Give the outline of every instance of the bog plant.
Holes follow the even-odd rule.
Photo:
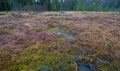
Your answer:
[[[119,59],[120,59],[119,54],[120,56],[119,49],[120,44],[119,37],[120,37],[118,33],[120,32],[119,27],[119,18],[119,14],[117,13],[91,13],[87,12],[81,13],[73,13],[65,12],[64,14],[58,13],[52,13],[53,15],[46,13],[37,14],[37,15],[30,17],[19,18],[19,22],[17,23],[18,19],[10,18],[10,20],[5,20],[4,24],[0,24],[0,70],[3,71],[73,71],[88,70],[97,71],[101,70],[110,71],[119,71],[120,63]],[[104,20],[107,18],[114,20],[114,22],[110,23],[109,20]],[[42,23],[41,24],[41,20],[36,22],[35,22],[37,18],[37,20],[42,19]],[[57,20],[59,20],[59,22],[53,22]],[[2,18],[6,19],[4,17],[0,17]],[[53,18],[55,19],[51,19],[51,17]]]

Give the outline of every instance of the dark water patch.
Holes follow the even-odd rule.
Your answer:
[[[59,27],[57,27],[52,30],[53,32],[54,33],[58,35],[59,36],[63,34],[60,30]]]
[[[63,34],[66,40],[67,39],[72,39],[76,36],[75,35],[71,34],[65,34],[67,33]]]
[[[85,71],[94,71],[96,67],[96,65],[97,64],[93,63],[88,64],[84,62],[76,62],[76,63],[78,66],[80,70]]]
[[[43,68],[39,71],[50,71],[48,67],[44,67],[46,68]]]
[[[59,31],[55,31],[52,33],[58,34],[56,35],[61,36],[63,33]]]
[[[76,61],[79,59],[79,55],[78,54],[74,54],[73,56],[73,60]]]
[[[57,27],[52,30],[53,33],[66,39],[66,40],[68,39],[72,39],[76,36],[74,34],[66,33],[61,29],[64,27]]]
[[[103,56],[98,56],[97,59],[101,62],[105,63],[109,63],[112,62],[112,61]]]
[[[96,63],[89,63],[82,61],[77,61],[79,60],[79,56],[81,55],[75,54],[73,55],[73,59],[77,65],[80,70],[85,71],[94,71],[97,65]]]
[[[47,66],[42,65],[40,66],[41,68],[37,70],[34,71],[50,71],[50,68]]]

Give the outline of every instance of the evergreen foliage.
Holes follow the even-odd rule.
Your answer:
[[[33,6],[34,7],[39,8],[37,7],[43,8],[39,11],[46,11],[44,10],[51,11],[120,11],[120,0],[0,0],[0,11],[19,10],[17,11],[22,10],[27,10],[23,8],[27,7],[25,6],[29,7]],[[33,11],[33,9],[28,9],[31,11]],[[46,9],[42,9],[44,8]]]

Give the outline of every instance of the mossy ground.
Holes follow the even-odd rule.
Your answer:
[[[23,12],[20,14],[14,14],[16,15],[11,14],[11,13],[0,16],[0,71],[81,71],[80,67],[77,63],[77,62],[81,62],[86,63],[85,66],[90,68],[91,67],[91,63],[95,63],[96,65],[93,71],[119,71],[120,69],[120,18],[120,14],[118,13],[109,13],[105,12],[101,13],[89,12],[53,12],[47,13],[49,12],[41,13],[32,13],[26,15],[25,16]],[[74,55],[78,55],[79,56],[74,59]],[[99,59],[100,56],[103,59]],[[20,15],[20,17],[16,17],[17,15],[19,16]],[[90,71],[92,70],[87,70]]]

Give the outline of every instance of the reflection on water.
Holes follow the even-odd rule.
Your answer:
[[[53,33],[57,34],[58,36],[62,36],[66,39],[72,39],[76,36],[75,35],[63,32],[59,27],[57,27],[53,29]]]
[[[95,64],[97,63],[89,63],[89,64],[85,62],[81,61],[77,61],[79,60],[79,55],[75,54],[74,56],[73,54],[73,59],[76,63],[80,70],[85,71],[94,71],[97,65]]]
[[[39,71],[50,71],[48,67],[44,67],[46,68],[43,68]]]
[[[110,63],[112,61],[108,59],[103,56],[100,56],[96,58],[98,59],[98,60],[105,63]]]
[[[97,64],[93,63],[88,64],[84,62],[76,62],[79,67],[80,70],[85,71],[94,71],[96,66],[96,65]]]
[[[64,34],[65,39],[73,39],[75,36],[72,34]]]

